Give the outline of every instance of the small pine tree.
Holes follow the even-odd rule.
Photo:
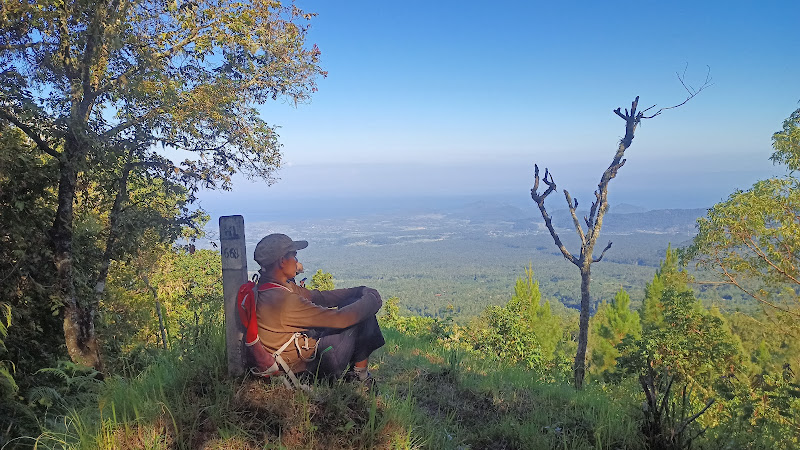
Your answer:
[[[379,318],[382,324],[393,325],[397,323],[401,319],[400,313],[399,302],[399,298],[395,296],[392,296],[385,301],[383,305],[383,314]]]
[[[772,357],[770,353],[769,349],[765,340],[762,340],[759,345],[754,358],[753,357],[754,361],[764,373],[768,372],[768,367],[772,360]]]
[[[487,308],[484,314],[486,323],[477,334],[475,346],[485,348],[505,362],[522,363],[531,368],[541,368],[553,362],[556,348],[561,340],[563,332],[560,319],[552,314],[549,302],[542,303],[538,280],[534,280],[532,266],[525,268],[525,276],[517,279],[513,296],[504,307],[494,306]]]
[[[652,282],[647,284],[645,290],[645,297],[639,311],[643,328],[650,327],[663,327],[664,323],[664,306],[661,301],[662,295],[668,288],[679,292],[692,291],[688,286],[690,278],[686,272],[679,269],[677,251],[673,250],[669,244],[665,257],[656,273]]]
[[[665,369],[679,378],[690,380],[707,388],[721,375],[729,373],[744,362],[742,344],[732,333],[730,327],[716,308],[709,311],[697,299],[689,286],[690,278],[687,273],[679,269],[677,252],[668,247],[665,258],[651,283],[646,286],[645,299],[640,309],[641,323],[641,339],[626,339],[619,347],[621,355],[618,359],[618,365],[626,371],[641,372],[651,367],[657,371]]]
[[[620,289],[611,303],[603,302],[592,319],[590,336],[591,360],[590,372],[594,374],[613,374],[616,370],[616,360],[619,355],[618,347],[627,336],[638,340],[641,336],[641,326],[639,315],[630,309],[630,297],[624,289]]]
[[[525,277],[518,277],[515,286],[515,292],[506,307],[510,312],[517,313],[522,321],[521,328],[534,336],[539,346],[542,357],[545,362],[551,361],[557,346],[562,336],[562,328],[559,318],[553,316],[549,301],[541,302],[541,294],[538,280],[534,280],[534,275],[531,264],[525,268]]]
[[[312,277],[310,283],[308,284],[308,288],[314,290],[324,291],[331,290],[335,289],[333,278],[331,273],[323,272],[320,268]]]

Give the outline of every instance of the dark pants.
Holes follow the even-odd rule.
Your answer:
[[[307,370],[313,375],[317,375],[321,377],[334,377],[342,375],[352,364],[367,359],[372,352],[384,345],[385,341],[375,316],[373,316],[355,325],[341,330],[334,330],[328,329],[321,333],[322,337],[317,341],[317,358],[309,364]]]

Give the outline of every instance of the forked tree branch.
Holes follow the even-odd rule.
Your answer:
[[[599,257],[595,258],[593,258],[592,262],[600,262],[602,259],[607,250],[608,250],[612,247],[612,243],[610,240],[605,248],[604,248]]]
[[[688,94],[687,98],[680,103],[672,106],[661,108],[651,115],[647,116],[643,115],[643,114],[657,105],[654,105],[642,111],[641,119],[650,119],[660,115],[663,111],[677,108],[685,104],[705,89],[713,85],[711,76],[710,75],[710,68],[708,65],[706,77],[702,85],[696,89],[690,85],[688,85],[685,81],[686,70],[688,69],[688,64],[687,64],[682,75],[676,72],[677,78]]]
[[[158,106],[140,115],[135,118],[124,121],[110,128],[99,136],[103,139],[108,139],[113,138],[129,128],[136,126],[156,116],[159,111]]]
[[[583,218],[588,230],[583,230],[577,215],[578,199],[572,199],[568,191],[563,190],[574,225],[582,244],[582,258],[587,258],[591,262],[597,262],[601,261],[606,251],[612,246],[610,242],[598,257],[593,257],[590,253],[600,233],[604,216],[608,209],[607,196],[609,182],[614,178],[627,161],[624,157],[624,153],[632,144],[636,129],[641,120],[655,117],[668,109],[676,108],[686,103],[703,90],[711,85],[710,71],[702,85],[696,89],[684,82],[685,70],[684,75],[678,74],[679,80],[689,94],[684,101],[676,105],[659,109],[653,114],[646,117],[645,112],[652,109],[655,105],[642,111],[638,110],[638,96],[632,101],[630,109],[617,108],[613,112],[626,122],[624,137],[620,140],[618,148],[611,162],[602,175],[595,194],[595,199],[592,203],[588,217]],[[548,169],[545,170],[545,175],[542,181],[547,185],[547,189],[539,195],[539,167],[535,164],[535,181],[531,192],[531,196],[538,206],[552,237],[566,258],[577,264],[565,248],[552,225],[551,219],[544,206],[544,199],[557,188]]]
[[[0,109],[0,118],[4,119],[12,123],[36,143],[36,144],[40,149],[49,155],[57,159],[60,158],[60,154],[50,147],[48,143],[31,127],[21,121],[19,118],[3,109]]]
[[[544,203],[546,197],[556,189],[556,185],[552,177],[547,168],[543,180],[548,187],[542,194],[538,194],[539,181],[540,181],[538,165],[535,164],[535,172],[534,185],[531,191],[531,197],[536,203],[548,229],[556,245],[567,260],[579,267],[580,262],[567,250],[553,226],[551,217],[546,210]]]
[[[534,201],[538,204],[541,199],[542,203],[546,197],[552,192],[556,189],[556,185],[552,178],[552,174],[550,174],[548,169],[546,168],[544,177],[543,182],[549,187],[541,195],[537,194],[539,183],[539,170],[538,165],[535,164],[535,180],[534,185],[531,191],[531,195]]]
[[[742,239],[742,241],[756,256],[767,264],[778,273],[789,279],[796,284],[800,285],[800,281],[782,268],[776,265],[769,257],[759,246],[753,239],[752,236],[747,239]]]
[[[680,435],[684,432],[688,425],[695,421],[700,416],[704,413],[715,403],[715,399],[711,397],[711,399],[707,401],[706,405],[699,411],[685,420],[675,434]]]
[[[580,238],[582,246],[585,246],[587,243],[586,236],[582,228],[579,220],[576,213],[576,210],[578,206],[578,201],[572,198],[567,190],[563,190],[567,202],[570,213],[572,217],[575,228]]]

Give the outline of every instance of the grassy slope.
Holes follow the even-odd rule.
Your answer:
[[[315,387],[311,394],[287,391],[280,383],[267,383],[252,379],[230,379],[225,376],[222,334],[217,331],[206,348],[202,346],[183,356],[170,355],[160,359],[135,380],[112,379],[105,384],[98,403],[45,425],[49,430],[37,439],[38,445],[51,448],[204,448],[239,449],[284,448],[421,448],[454,449],[548,448],[589,449],[641,448],[635,406],[640,401],[627,394],[638,390],[621,388],[606,391],[595,385],[577,393],[564,382],[542,381],[524,370],[494,367],[482,361],[464,357],[423,340],[386,329],[387,345],[373,356],[371,369],[379,381],[379,390],[368,393],[347,383]]]

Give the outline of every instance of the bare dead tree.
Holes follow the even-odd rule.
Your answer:
[[[563,191],[577,233],[581,243],[580,253],[576,256],[567,250],[552,223],[552,218],[548,213],[545,206],[545,199],[558,188],[551,173],[546,167],[544,177],[540,179],[539,167],[535,163],[534,178],[534,185],[531,191],[531,197],[537,205],[547,228],[563,256],[580,270],[581,278],[581,294],[578,345],[573,367],[574,383],[576,388],[582,388],[585,372],[585,364],[588,336],[588,330],[591,299],[590,294],[591,264],[601,261],[606,252],[612,247],[612,241],[608,243],[597,258],[592,255],[602,227],[604,216],[608,209],[608,184],[617,174],[620,168],[625,164],[624,153],[631,146],[635,130],[642,120],[654,118],[666,110],[680,107],[711,85],[710,70],[703,84],[696,89],[685,83],[685,75],[677,74],[678,78],[688,94],[687,98],[679,104],[658,109],[654,113],[646,115],[655,105],[639,112],[638,108],[639,96],[632,102],[630,110],[626,109],[622,113],[621,108],[614,109],[614,113],[625,121],[625,133],[609,166],[602,174],[588,217],[584,216],[585,231],[577,215],[578,200],[572,197],[567,190]],[[547,187],[542,193],[538,192],[541,180]]]

